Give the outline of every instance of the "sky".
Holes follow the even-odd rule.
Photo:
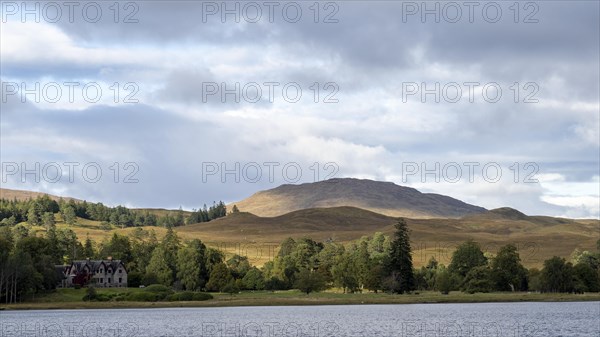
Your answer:
[[[340,1],[253,2],[149,1],[115,2],[27,2],[2,1],[0,28],[0,153],[2,165],[2,187],[38,191],[117,205],[193,209],[217,201],[233,202],[273,187],[347,177],[388,181],[454,197],[489,209],[508,206],[530,214],[582,218],[600,218],[600,10],[598,1],[458,2]]]

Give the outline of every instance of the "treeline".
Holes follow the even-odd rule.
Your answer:
[[[221,201],[207,209],[206,203],[202,209],[193,210],[187,219],[187,223],[196,223],[207,222],[227,215],[227,209],[225,204]],[[234,204],[232,212],[237,212],[237,208]]]
[[[116,234],[98,244],[89,238],[82,244],[71,229],[57,229],[55,225],[51,225],[43,238],[23,229],[23,227],[0,226],[0,302],[15,303],[55,289],[61,279],[54,266],[82,259],[105,259],[109,256],[123,261],[127,268],[129,286],[134,287],[159,283],[181,289],[192,290],[206,289],[210,274],[219,264],[223,264],[224,254],[217,250],[206,247],[199,239],[182,244],[171,226],[163,239],[159,241],[153,230],[147,231],[140,228],[136,229],[130,237]]]
[[[467,293],[501,291],[524,291],[578,293],[600,291],[600,239],[597,243],[598,252],[587,251],[581,252],[577,250],[572,254],[572,262],[568,262],[563,258],[556,256],[544,261],[542,271],[536,268],[526,269],[522,264],[517,248],[511,244],[501,247],[494,257],[486,257],[479,244],[473,241],[464,242],[454,251],[450,264],[446,267],[432,258],[427,265],[415,271],[416,289],[423,290],[436,290],[446,294],[450,291],[459,290]]]
[[[15,303],[21,301],[26,297],[49,291],[56,288],[59,278],[54,266],[61,263],[66,259],[74,259],[82,255],[83,249],[74,232],[68,229],[58,230],[52,224],[43,238],[31,235],[24,227],[12,227],[4,226],[0,227],[0,302],[9,303]]]
[[[45,195],[36,198],[22,201],[4,199],[0,199],[0,225],[12,226],[21,222],[26,222],[32,225],[41,225],[48,226],[56,214],[60,214],[65,223],[72,225],[76,224],[77,218],[99,221],[108,229],[111,225],[123,228],[128,227],[154,226],[169,227],[175,227],[187,224],[209,221],[227,215],[226,205],[221,201],[209,207],[205,206],[200,210],[195,210],[187,217],[181,208],[177,211],[169,212],[162,216],[158,216],[147,211],[137,210],[132,210],[122,206],[110,207],[106,206],[101,203],[76,202],[72,200],[66,201],[62,199],[56,201]]]
[[[569,292],[575,293],[600,291],[600,239],[597,252],[575,251],[570,262],[556,256],[546,261],[542,270],[524,268],[517,249],[512,243],[501,247],[494,257],[484,254],[479,244],[473,241],[467,241],[457,247],[447,267],[432,258],[426,266],[417,269],[413,268],[409,232],[405,220],[400,220],[396,225],[396,231],[392,237],[377,233],[345,245],[333,242],[318,242],[308,238],[295,239],[289,238],[282,242],[277,256],[259,268],[251,265],[247,257],[236,255],[226,260],[221,252],[205,247],[199,240],[182,244],[173,231],[169,230],[163,241],[133,239],[133,242],[144,242],[141,249],[132,254],[131,262],[137,273],[133,279],[145,285],[159,283],[176,289],[233,292],[241,290],[277,290],[298,289],[307,293],[332,288],[339,288],[348,293],[366,291],[400,293],[425,290],[433,290],[445,293],[459,290],[467,293],[501,291]],[[108,245],[103,244],[104,250],[98,253],[102,256],[117,251],[111,242],[126,239],[114,235]],[[116,256],[127,261],[127,255]],[[140,259],[141,250],[147,255]]]
[[[401,219],[396,225],[396,232],[392,238],[377,232],[371,237],[364,237],[345,246],[334,242],[318,242],[309,238],[295,239],[289,238],[282,242],[277,256],[261,268],[251,265],[247,257],[235,255],[227,260],[222,252],[208,247],[200,240],[182,242],[171,225],[162,239],[158,240],[153,230],[136,229],[128,236],[114,234],[110,238],[98,243],[88,238],[82,244],[71,229],[57,229],[54,224],[49,225],[45,237],[38,237],[20,227],[0,226],[0,302],[16,302],[56,288],[59,278],[53,266],[80,259],[105,259],[109,256],[123,261],[127,268],[129,286],[161,284],[177,290],[196,291],[215,291],[235,293],[241,290],[275,290],[298,289],[308,294],[330,288],[340,288],[345,292],[380,291],[403,293],[424,290],[435,290],[445,294],[458,290],[469,293],[499,291],[580,292],[600,292],[600,239],[597,252],[575,251],[568,263],[564,258],[554,257],[545,261],[542,270],[525,268],[521,263],[517,248],[510,244],[500,248],[495,257],[484,254],[479,244],[473,241],[463,242],[454,252],[447,268],[432,258],[427,265],[418,269],[413,268],[409,232],[405,221]]]

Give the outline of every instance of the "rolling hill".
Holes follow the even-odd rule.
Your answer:
[[[346,206],[356,207],[390,216],[416,218],[459,218],[466,215],[484,212],[484,208],[468,204],[456,199],[443,195],[428,193],[422,193],[415,189],[394,184],[390,182],[383,182],[350,178],[336,178],[320,182],[295,185],[282,185],[276,188],[256,193],[248,198],[234,203],[241,211],[261,216],[277,216],[301,209]]]
[[[40,192],[31,191],[23,190],[16,190],[12,189],[0,188],[0,199],[16,200],[21,201],[25,201],[31,199],[35,199],[42,196],[47,195],[51,200],[58,201],[62,199],[65,201],[83,202],[84,200],[79,199],[71,197],[62,196],[58,196],[46,193]],[[134,210],[145,212],[159,216],[163,216],[167,214],[171,215],[175,214],[178,210],[171,209],[157,208],[131,208]],[[189,211],[183,211],[183,214],[186,216],[192,212]]]
[[[69,197],[62,197],[46,193],[32,191],[8,189],[4,188],[0,188],[0,199],[6,199],[11,200],[15,199],[19,201],[24,201],[30,199],[34,199],[41,196],[46,195],[50,197],[50,199],[57,201],[61,198],[66,201],[71,200],[78,202],[83,201],[81,200]]]
[[[277,251],[279,243],[288,237],[310,237],[318,241],[330,241],[344,243],[378,232],[392,234],[398,216],[405,216],[411,232],[414,265],[419,266],[426,264],[430,257],[434,256],[441,262],[447,264],[455,247],[469,238],[480,243],[486,252],[495,253],[500,246],[511,243],[518,246],[524,265],[540,267],[545,260],[555,255],[568,258],[574,249],[593,250],[598,239],[600,221],[591,219],[578,220],[541,216],[530,216],[511,208],[502,208],[487,210],[441,195],[420,193],[416,190],[387,183],[353,179],[334,179],[330,181],[300,185],[284,185],[276,189],[257,193],[243,202],[236,203],[242,212],[236,213],[208,222],[187,225],[175,228],[182,240],[199,239],[211,246],[232,254],[247,255],[253,264],[261,265],[272,258]],[[109,237],[115,232],[126,235],[133,235],[139,228],[121,228],[103,229],[98,221],[79,219],[76,226],[67,226],[58,215],[58,228],[72,228],[82,241],[88,236],[98,242]],[[8,190],[2,189],[2,197],[24,199],[37,196],[36,192]],[[143,230],[154,230],[160,239],[164,234],[165,228],[144,226]],[[174,211],[158,209],[147,210],[158,215]],[[262,216],[259,210],[270,213],[285,212],[272,216]],[[352,204],[376,205],[367,210]],[[347,205],[330,207],[322,205],[338,203]],[[247,212],[248,208],[258,210],[258,215]],[[46,231],[41,228],[31,228],[36,232]],[[305,207],[284,212],[285,208],[294,208]],[[266,205],[259,204],[262,199]]]
[[[544,260],[556,255],[568,258],[575,248],[593,250],[598,236],[599,220],[588,220],[582,221],[541,216],[528,216],[516,210],[508,208],[501,208],[463,217],[459,219],[406,219],[410,229],[414,254],[413,258],[416,266],[425,265],[431,256],[435,256],[442,263],[449,263],[452,252],[457,245],[469,239],[473,239],[481,244],[486,252],[495,253],[500,246],[510,243],[515,244],[520,250],[523,264],[540,267]],[[300,210],[274,217],[261,217],[248,213],[242,212],[209,222],[190,225],[177,228],[178,233],[187,237],[196,236],[226,245],[251,247],[270,244],[275,246],[288,237],[310,237],[319,241],[347,242],[378,231],[392,235],[397,218],[353,207],[316,208]]]

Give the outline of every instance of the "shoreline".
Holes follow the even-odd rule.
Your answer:
[[[30,302],[14,304],[0,304],[0,310],[7,311],[32,310],[72,310],[95,309],[133,309],[156,308],[210,308],[264,306],[299,306],[322,305],[341,305],[412,304],[493,303],[538,302],[579,302],[600,301],[600,293],[572,294],[507,293],[489,293],[467,294],[455,292],[445,295],[434,293],[401,295],[379,294],[354,294],[314,293],[308,296],[297,293],[290,294],[264,293],[243,293],[234,295],[220,294],[214,294],[214,299],[203,301],[157,302],[88,302],[78,301]]]

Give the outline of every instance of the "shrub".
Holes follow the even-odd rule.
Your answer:
[[[148,286],[142,291],[145,292],[150,293],[156,295],[157,300],[162,300],[166,299],[171,295],[174,293],[172,289],[166,286],[158,284],[155,284]]]
[[[153,284],[144,288],[144,291],[157,293],[166,292],[170,292],[172,291],[169,287],[159,284]]]
[[[128,299],[126,299],[128,294],[120,294],[113,299],[118,302],[122,301],[126,301]]]
[[[107,294],[98,294],[94,300],[97,301],[101,302],[110,301],[114,296]]]
[[[170,301],[192,301],[193,297],[193,292],[188,291],[184,291],[184,292],[175,293],[175,294],[169,296],[168,299]]]
[[[212,295],[205,293],[186,291],[182,292],[181,292],[170,295],[167,299],[169,301],[203,301],[208,300],[213,298]]]
[[[127,294],[124,298],[125,301],[150,302],[155,302],[159,300],[161,298],[159,294],[148,292],[134,292],[136,293],[131,293]]]
[[[93,287],[88,287],[86,291],[86,293],[83,297],[83,301],[91,301],[96,300],[98,296],[95,288]]]
[[[213,299],[213,297],[211,294],[199,292],[195,292],[194,294],[193,292],[192,300],[195,301],[203,301]]]
[[[223,287],[221,291],[224,293],[228,293],[232,295],[238,293],[239,293],[240,290],[235,281],[231,281]]]
[[[141,284],[142,286],[143,277],[141,273],[140,272],[132,271],[130,272],[129,272],[127,277],[128,281],[128,286],[131,287],[139,287]]]
[[[451,274],[444,268],[445,269],[440,269],[436,276],[435,282],[437,290],[441,292],[441,294],[447,295],[452,289],[452,285]]]
[[[280,278],[275,277],[271,277],[271,279],[270,279],[265,282],[265,287],[264,285],[265,290],[275,291],[276,290],[285,290],[288,288],[283,280],[278,279]]]

